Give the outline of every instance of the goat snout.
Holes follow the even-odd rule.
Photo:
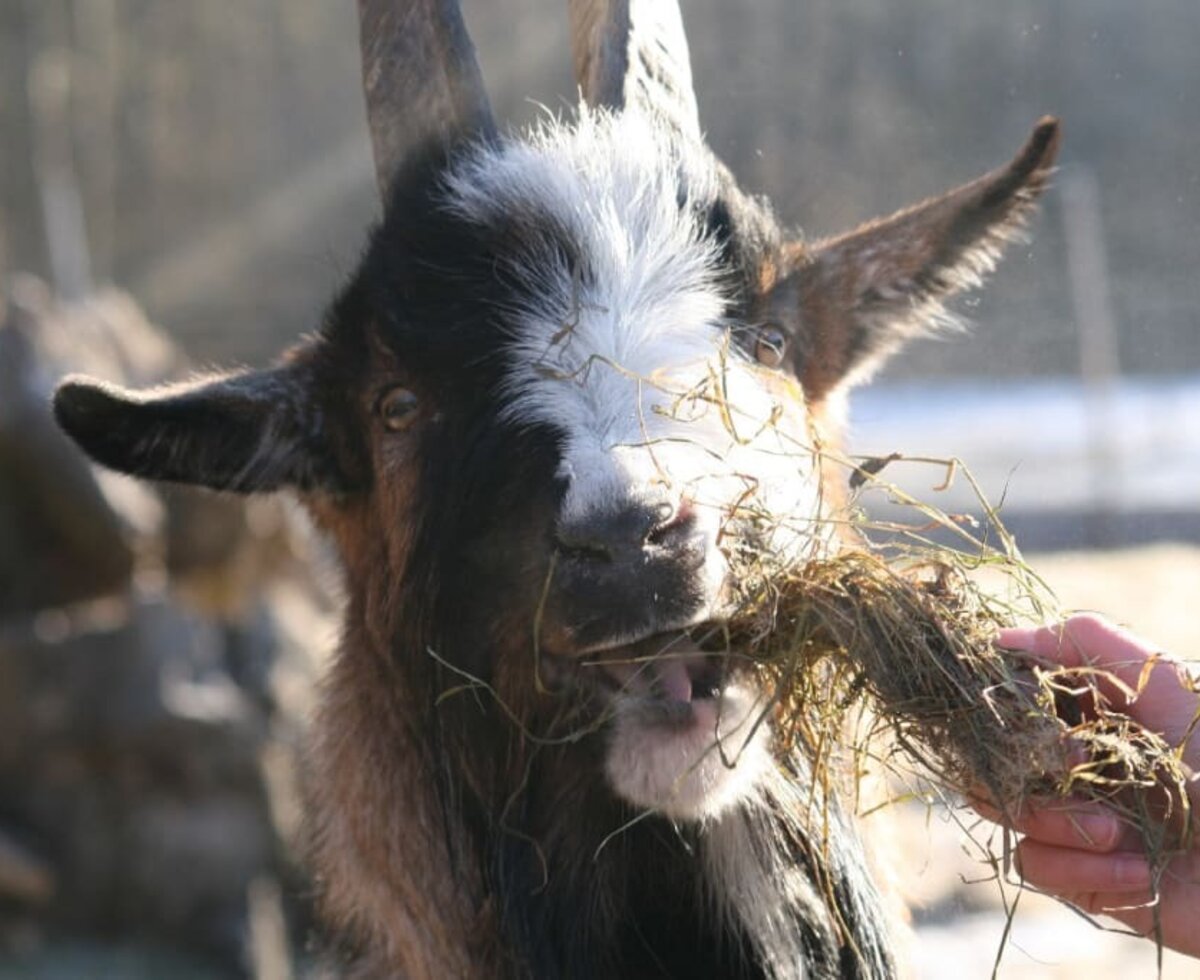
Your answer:
[[[556,559],[548,596],[548,625],[555,627],[555,634],[566,638],[572,652],[583,652],[633,640],[664,630],[692,624],[709,608],[711,543],[690,503],[673,504],[640,500],[588,511],[579,517],[560,521],[555,540]]]
[[[556,542],[560,556],[571,562],[595,562],[615,564],[640,562],[651,556],[687,562],[694,559],[698,550],[703,558],[702,543],[699,539],[695,514],[691,504],[685,501],[677,506],[665,501],[653,502],[635,501],[613,507],[589,511],[580,517],[560,522]]]

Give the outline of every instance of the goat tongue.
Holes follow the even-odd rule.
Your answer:
[[[670,703],[687,704],[692,702],[694,694],[693,678],[702,670],[706,657],[684,633],[656,634],[619,651],[619,656],[611,660],[600,659],[597,663],[621,688]]]

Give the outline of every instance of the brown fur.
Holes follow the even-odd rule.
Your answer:
[[[325,685],[309,772],[313,866],[317,869],[323,911],[330,922],[366,952],[354,968],[361,976],[402,976],[416,979],[493,976],[499,953],[493,944],[498,931],[478,877],[476,862],[463,856],[453,861],[449,841],[463,836],[446,824],[446,816],[433,791],[434,780],[423,734],[408,722],[424,713],[405,710],[402,689],[383,656],[371,656],[372,642],[368,637],[349,635]]]

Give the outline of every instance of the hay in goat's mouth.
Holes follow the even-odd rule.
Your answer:
[[[759,556],[757,568],[748,570],[745,597],[723,640],[741,657],[749,657],[774,695],[774,711],[782,737],[803,741],[819,769],[849,752],[857,756],[881,729],[892,737],[883,759],[888,767],[912,772],[949,791],[991,799],[991,804],[1011,817],[1030,799],[1102,801],[1139,833],[1157,880],[1173,851],[1188,845],[1194,822],[1185,788],[1190,774],[1176,749],[1117,709],[1113,700],[1132,700],[1138,693],[1116,677],[1090,667],[1067,667],[996,647],[997,629],[1023,619],[1053,618],[1053,597],[1024,563],[995,511],[983,502],[987,523],[978,535],[963,530],[963,521],[906,497],[888,483],[890,495],[919,509],[921,527],[891,524],[888,545],[871,542],[873,525],[862,519],[863,544],[776,575],[769,572],[769,556]],[[974,574],[983,565],[1008,583],[1006,595],[981,587]],[[953,532],[966,548],[934,545],[927,532],[933,527]],[[868,730],[850,725],[851,718],[869,718]],[[837,780],[818,772],[826,786]]]

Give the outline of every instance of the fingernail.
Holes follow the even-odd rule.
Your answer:
[[[1150,872],[1149,867],[1145,859],[1137,855],[1130,854],[1115,857],[1113,870],[1114,880],[1118,885],[1137,887],[1150,887]]]
[[[1108,849],[1114,845],[1120,832],[1120,828],[1116,818],[1108,814],[1086,813],[1078,815],[1074,818],[1079,832],[1089,845],[1101,849]]]

